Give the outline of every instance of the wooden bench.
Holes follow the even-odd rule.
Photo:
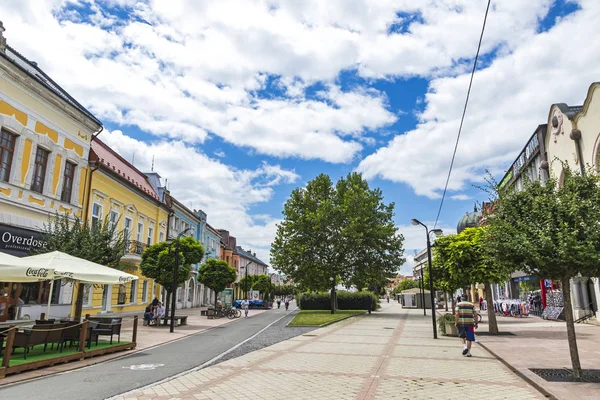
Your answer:
[[[174,320],[176,321],[176,326],[185,325],[187,325],[187,320],[188,316],[174,316]],[[162,325],[169,325],[170,323],[171,318],[170,316],[165,318],[166,317],[161,318],[162,322]]]

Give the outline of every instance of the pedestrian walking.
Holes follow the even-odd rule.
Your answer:
[[[471,357],[470,349],[472,344],[475,340],[475,335],[474,330],[477,326],[476,319],[477,315],[474,304],[468,301],[467,300],[467,296],[463,294],[462,299],[457,305],[455,312],[455,324],[458,329],[460,339],[464,347],[462,354],[467,357]]]
[[[245,316],[246,319],[248,317],[249,309],[249,303],[248,299],[244,299],[241,304],[241,306],[244,310]]]
[[[288,310],[289,306],[289,298],[286,297],[285,302],[285,307],[286,311]]]
[[[281,299],[279,296],[276,301],[277,301],[278,310],[280,307],[281,303]]]

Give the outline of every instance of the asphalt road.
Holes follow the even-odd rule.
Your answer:
[[[47,399],[76,400],[101,400],[148,385],[199,366],[211,360],[259,332],[268,325],[293,312],[291,307],[288,313],[283,306],[246,319],[242,316],[238,321],[150,349],[99,364],[61,374],[49,376],[13,385],[0,389],[0,399],[20,400]],[[261,347],[286,339],[292,332],[276,335],[272,331]],[[245,352],[252,351],[255,347],[244,344],[234,351],[229,357],[243,355],[241,348],[245,346]],[[274,324],[280,326],[284,321]],[[264,335],[261,334],[250,343]],[[297,330],[295,335],[303,333]],[[294,330],[298,328],[288,328]]]

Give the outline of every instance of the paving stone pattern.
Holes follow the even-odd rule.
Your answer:
[[[461,355],[462,347],[457,339],[442,337],[436,340],[431,339],[431,320],[415,310],[404,310],[397,304],[384,304],[383,310],[368,316],[353,318],[312,332],[210,367],[188,373],[165,382],[117,397],[117,399],[239,399],[255,398],[266,399],[316,399],[320,398],[343,399],[445,399],[451,398],[512,399],[544,399],[542,395],[478,346],[473,347],[473,357],[467,358]]]

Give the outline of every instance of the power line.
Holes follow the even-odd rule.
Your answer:
[[[476,54],[474,61],[473,68],[471,73],[470,80],[465,102],[460,124],[452,157],[451,162],[442,197],[434,225],[434,229],[436,228],[443,205],[455,159],[456,154],[461,134],[465,116],[468,104],[473,81],[474,74],[476,70],[479,55],[482,41],[484,33],[489,10],[491,2],[491,0],[488,0],[487,6],[484,18]]]

